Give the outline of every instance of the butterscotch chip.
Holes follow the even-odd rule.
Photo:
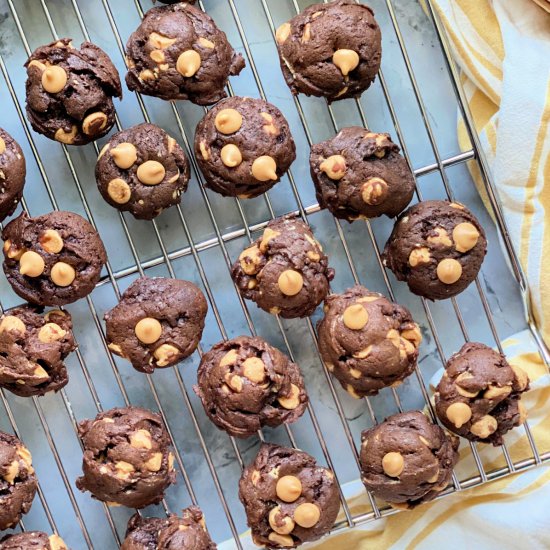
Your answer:
[[[46,92],[51,93],[57,93],[61,91],[65,86],[67,82],[67,74],[65,70],[61,67],[57,65],[52,65],[45,68],[42,74],[41,83],[42,81],[42,86]]]
[[[271,527],[275,532],[279,534],[286,535],[292,532],[295,526],[295,523],[291,517],[287,516],[283,516],[281,513],[281,509],[278,505],[269,512],[269,523]]]
[[[528,389],[529,383],[527,376],[520,383],[513,366],[509,365],[505,356],[480,343],[467,343],[447,361],[445,373],[437,387],[435,395],[436,412],[442,423],[450,430],[472,441],[480,441],[498,445],[502,444],[504,434],[521,423],[521,410],[520,401],[522,392]],[[459,400],[465,411],[467,407],[471,415],[467,422],[455,423],[445,412],[457,407]]]
[[[425,247],[420,248],[416,248],[411,251],[408,260],[409,265],[412,267],[416,267],[422,264],[426,264],[430,262],[431,256],[429,248]]]
[[[78,129],[76,125],[72,125],[71,130],[67,132],[62,128],[57,129],[54,135],[54,139],[62,143],[71,145],[75,143],[78,133]]]
[[[168,486],[175,481],[175,473],[169,466],[170,438],[160,415],[138,407],[117,408],[101,413],[94,420],[85,420],[79,423],[79,433],[84,450],[82,469],[84,475],[76,480],[76,485],[82,491],[88,491],[97,499],[106,502],[111,502],[138,509],[161,501]]]
[[[326,173],[328,177],[334,180],[339,180],[343,178],[346,172],[346,163],[345,158],[341,155],[333,155],[323,160],[319,166],[319,168],[322,172]]]
[[[340,70],[343,75],[346,76],[358,66],[360,60],[359,55],[355,51],[347,49],[340,49],[335,51],[332,57],[333,62]]]
[[[200,54],[196,51],[191,49],[181,53],[178,58],[176,64],[176,68],[179,73],[184,77],[189,78],[195,75],[199,69],[201,65],[201,59]]]
[[[50,278],[55,285],[62,287],[66,287],[72,284],[76,277],[76,272],[74,268],[70,265],[64,262],[58,262],[52,266],[50,274]]]
[[[303,503],[296,507],[294,514],[294,519],[296,523],[302,527],[306,528],[310,528],[314,526],[319,520],[321,516],[321,512],[318,506],[312,503]]]
[[[406,282],[412,292],[429,299],[442,299],[452,297],[463,291],[477,276],[486,252],[486,240],[484,232],[477,219],[465,208],[456,208],[446,201],[423,201],[408,209],[396,223],[382,255],[383,262],[395,275],[397,279]],[[457,248],[454,229],[458,226],[472,228],[479,236],[467,251],[458,245],[461,250]],[[419,262],[412,254],[421,254],[415,250],[423,251],[423,257],[430,258],[429,262]],[[461,240],[459,229],[458,234]]]
[[[57,230],[47,229],[40,235],[39,242],[42,247],[46,252],[54,254],[58,253],[62,250],[64,245],[63,240],[61,236]]]
[[[34,278],[40,276],[44,271],[45,267],[45,263],[43,258],[37,253],[33,251],[26,251],[21,257],[19,261],[19,274]]]
[[[1,318],[0,324],[0,334],[6,331],[16,331],[24,335],[26,331],[25,325],[23,321],[17,317],[13,315],[6,315]]]
[[[220,156],[224,165],[225,165],[231,168],[238,166],[242,161],[242,155],[239,149],[236,145],[232,144],[227,144],[221,149]]]
[[[110,149],[110,153],[115,163],[119,168],[123,169],[127,169],[134,165],[137,159],[137,150],[135,146],[131,143],[123,142]]]
[[[166,171],[163,165],[159,162],[150,160],[145,162],[138,167],[136,172],[137,176],[141,183],[148,185],[156,185],[162,182],[165,176]]]
[[[159,49],[160,50],[154,50],[149,54],[152,60],[159,64],[164,62],[166,58],[164,53],[163,51]]]
[[[162,325],[157,319],[146,317],[138,322],[135,327],[135,333],[139,340],[145,344],[151,344],[155,342],[160,338],[162,331]]]
[[[127,182],[120,178],[115,178],[107,183],[107,192],[109,197],[117,204],[126,204],[130,199],[132,195],[131,189]]]
[[[447,409],[445,413],[448,420],[457,428],[461,428],[465,424],[470,421],[472,415],[472,411],[470,407],[465,403],[460,402],[456,402],[451,404]]]
[[[108,122],[108,118],[106,114],[102,112],[97,112],[89,115],[84,119],[82,125],[82,129],[85,134],[93,137],[98,135],[102,133],[107,126]]]
[[[241,113],[237,110],[232,108],[226,108],[219,111],[215,116],[214,123],[217,130],[223,134],[232,134],[236,132],[241,128],[243,121]]]
[[[300,369],[286,356],[259,337],[249,337],[241,336],[228,341],[218,343],[209,351],[203,355],[198,371],[197,384],[194,389],[200,398],[206,413],[217,426],[235,437],[247,437],[254,434],[264,426],[275,426],[296,421],[304,412],[308,402]]]
[[[264,155],[255,159],[252,164],[251,171],[253,176],[258,180],[262,182],[273,180],[275,181],[278,180],[277,170],[277,166],[275,161],[272,157],[268,155]]]
[[[346,308],[343,314],[343,321],[346,326],[347,327],[352,330],[361,330],[367,325],[369,318],[367,310],[360,304],[353,304]]]
[[[301,494],[302,490],[302,485],[300,479],[294,476],[286,475],[288,476],[284,476],[277,481],[276,487],[276,491],[277,497],[286,502],[293,502],[299,498]]]
[[[294,296],[300,292],[303,286],[303,279],[302,275],[298,272],[293,270],[284,270],[280,275],[278,279],[278,285],[280,290],[284,295],[289,296]]]
[[[291,27],[290,23],[286,22],[285,22],[277,28],[276,33],[276,37],[275,37],[278,44],[282,44],[287,40],[289,36],[291,31]]]
[[[440,427],[432,422],[420,411],[410,411],[391,416],[381,423],[362,432],[360,461],[362,480],[366,487],[375,497],[390,503],[392,506],[407,509],[432,500],[442,492],[451,480],[454,465],[458,462],[459,439],[455,436],[448,434]]]
[[[452,234],[456,250],[460,252],[466,252],[475,247],[478,241],[480,234],[476,227],[472,223],[464,222],[457,225],[453,230]]]
[[[57,341],[63,339],[68,332],[56,323],[50,322],[42,326],[38,333],[38,339],[43,343],[49,343]]]

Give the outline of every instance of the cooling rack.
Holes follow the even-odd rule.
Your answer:
[[[92,170],[102,142],[77,149],[48,141],[32,131],[24,116],[24,62],[33,48],[65,35],[77,42],[89,39],[108,52],[122,76],[124,72],[124,43],[152,2],[133,0],[0,0],[0,124],[22,144],[29,168],[22,208],[36,216],[57,208],[75,211],[88,218],[101,232],[110,260],[95,291],[87,298],[68,307],[73,317],[79,349],[68,359],[71,383],[56,395],[27,399],[0,392],[0,429],[19,435],[32,451],[40,485],[32,510],[18,528],[59,532],[71,548],[117,549],[133,510],[106,506],[77,491],[74,482],[80,473],[81,449],[76,433],[77,422],[112,407],[131,403],[160,411],[174,443],[179,484],[169,489],[162,504],[143,510],[144,515],[160,515],[196,503],[202,507],[213,539],[238,549],[247,523],[236,493],[241,468],[252,459],[262,440],[300,447],[334,470],[341,488],[342,514],[334,530],[346,529],[396,512],[362,490],[362,506],[353,505],[351,486],[357,486],[360,431],[396,411],[429,406],[428,382],[449,355],[471,338],[502,349],[503,340],[514,333],[529,331],[547,363],[549,356],[531,320],[524,281],[479,145],[442,28],[428,1],[425,13],[419,3],[408,0],[370,0],[382,29],[384,56],[378,80],[358,101],[346,100],[329,106],[319,98],[291,97],[279,71],[273,30],[312,2],[291,0],[207,0],[197,3],[211,15],[247,61],[247,69],[231,82],[227,93],[263,97],[276,104],[289,120],[299,154],[287,177],[264,197],[247,201],[225,199],[205,190],[192,153],[193,130],[205,111],[186,102],[170,103],[125,92],[123,102],[116,102],[118,129],[149,120],[167,129],[186,150],[192,164],[192,180],[180,207],[168,210],[153,222],[141,222],[112,210],[98,195]],[[359,281],[410,308],[424,335],[418,370],[401,387],[384,389],[379,396],[355,401],[333,382],[317,353],[315,327],[318,315],[306,320],[285,320],[265,314],[241,299],[230,279],[228,266],[272,217],[292,212],[309,222],[337,271],[332,290],[341,291]],[[330,137],[341,127],[355,124],[390,133],[399,143],[417,179],[416,200],[449,197],[467,203],[485,226],[491,247],[479,278],[459,297],[433,304],[412,295],[383,268],[379,252],[391,230],[392,220],[381,219],[349,225],[336,220],[317,205],[307,162],[310,144]],[[240,442],[217,430],[205,416],[192,388],[200,355],[218,340],[242,334],[259,334],[291,356],[302,367],[311,401],[305,416],[292,426],[264,430],[253,438]],[[182,277],[200,285],[209,300],[207,324],[199,351],[179,365],[147,377],[107,352],[102,315],[138,275]],[[498,452],[500,460],[487,460],[478,445],[462,443],[475,471],[456,471],[446,495],[550,460],[550,449],[543,447],[527,423],[519,430],[529,444],[518,454],[513,446],[503,445]],[[492,211],[484,209],[466,165],[476,164]],[[460,151],[456,139],[456,113],[463,117],[472,144]],[[19,304],[3,276],[0,280],[2,309]]]

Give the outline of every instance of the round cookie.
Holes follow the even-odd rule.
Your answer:
[[[198,124],[195,135],[195,156],[206,181],[205,186],[225,196],[251,198],[259,196],[274,186],[287,171],[296,157],[296,149],[288,123],[278,108],[264,100],[245,97],[231,97],[220,102],[208,112]]]
[[[450,298],[460,293],[476,278],[486,253],[487,242],[484,231],[474,215],[461,203],[436,200],[419,202],[407,210],[397,220],[382,256],[384,265],[392,270],[398,280],[407,282],[411,292],[432,300]]]
[[[412,373],[417,363],[418,348],[423,338],[419,328],[406,308],[390,301],[382,295],[357,285],[340,294],[332,294],[325,299],[325,314],[318,324],[319,351],[325,364],[338,380],[344,389],[356,398],[377,394],[384,387],[399,385],[404,379]]]
[[[238,75],[245,66],[244,58],[234,50],[223,31],[218,28],[212,18],[201,10],[187,3],[180,3],[175,5],[155,7],[147,11],[140,25],[130,37],[126,46],[126,58],[128,69],[126,76],[126,84],[130,90],[168,100],[189,100],[199,105],[210,105],[226,97],[225,87],[230,75]]]
[[[329,102],[352,97],[359,97],[373,82],[380,67],[381,59],[381,33],[371,8],[362,4],[358,4],[353,0],[340,0],[312,5],[282,25],[276,30],[276,40],[282,72],[292,93],[326,97]]]
[[[506,360],[505,356],[480,343],[467,343],[447,361],[444,374],[436,389],[435,398],[436,412],[441,422],[451,431],[471,441],[478,441],[500,445],[503,441],[502,436],[514,427],[523,423],[527,417],[527,412],[521,401],[521,394],[529,389],[529,379],[525,371],[518,366],[509,364]]]
[[[446,434],[442,428],[434,424],[420,411],[411,411],[393,415],[380,424],[363,431],[360,458],[362,480],[368,490],[375,496],[401,508],[411,508],[433,499],[446,488],[451,479],[453,468],[457,462],[459,441],[457,437]]]
[[[70,313],[54,309],[43,316],[38,308],[26,306],[9,309],[0,319],[0,387],[8,390],[21,397],[40,396],[52,391],[57,391],[68,383],[68,375],[64,360],[77,347],[72,332],[72,321]]]
[[[171,515],[167,518],[144,518],[137,514],[133,515],[129,521],[125,539],[120,550],[215,550],[216,546],[211,539],[207,531],[202,511],[196,506],[191,506],[183,510],[181,518],[176,515]]]
[[[241,336],[231,340],[216,344],[210,351],[203,355],[198,371],[198,385],[193,388],[200,398],[206,413],[215,425],[236,437],[247,437],[253,435],[264,426],[276,427],[284,423],[293,423],[304,413],[308,400],[302,376],[298,366],[285,355],[261,338]]]
[[[112,97],[122,98],[122,92],[119,74],[108,55],[97,46],[89,42],[83,42],[78,50],[72,44],[71,39],[65,38],[40,47],[35,50],[25,64],[27,70],[26,93],[26,108],[27,116],[34,130],[47,137],[69,145],[83,145],[106,135],[115,124],[115,110]]]
[[[330,289],[329,284],[334,276],[334,270],[328,267],[328,258],[323,252],[321,245],[315,239],[309,227],[303,222],[293,217],[285,217],[272,220],[267,225],[262,236],[240,254],[239,259],[232,265],[232,277],[242,296],[253,301],[262,309],[273,314],[280,314],[284,319],[310,316],[327,295]]]
[[[332,471],[327,468],[317,466],[316,459],[302,451],[272,444],[263,444],[260,449],[253,463],[244,469],[239,484],[239,497],[244,506],[247,517],[247,524],[251,528],[253,541],[256,545],[268,548],[294,548],[305,542],[316,540],[330,531],[336,519],[340,506],[338,487]]]
[[[106,252],[98,233],[89,222],[75,213],[64,211],[56,211],[33,218],[24,213],[9,223],[2,232],[4,257],[3,268],[9,283],[18,295],[29,302],[42,306],[51,305],[59,306],[71,303],[89,294],[99,280],[102,268],[106,261]]]
[[[59,535],[54,534],[49,536],[46,533],[38,531],[27,531],[27,532],[8,535],[0,540],[0,550],[68,550],[67,546]]]
[[[26,164],[22,149],[16,141],[4,130],[0,127],[0,222],[3,222],[5,218],[11,215],[15,210],[22,197],[26,174]]]
[[[174,456],[169,451],[170,439],[160,415],[145,409],[131,406],[124,408],[115,408],[97,415],[94,420],[85,420],[79,423],[78,431],[84,447],[83,466],[83,476],[76,480],[77,488],[82,491],[89,491],[94,498],[106,502],[112,502],[138,509],[160,502],[167,487],[175,481],[176,474],[173,465]]]
[[[197,347],[203,332],[207,310],[207,303],[202,291],[191,282],[176,279],[142,277],[135,281],[123,294],[118,305],[105,314],[107,340],[109,349],[114,353],[130,361],[136,370],[146,373],[153,373],[155,368],[163,368],[171,366],[191,355]]]
[[[22,516],[30,510],[38,485],[32,464],[32,455],[17,437],[0,431],[0,531],[13,527],[18,523]]]
[[[143,123],[113,135],[100,153],[96,166],[95,175],[99,190],[105,200],[120,211],[129,211],[136,219],[152,220],[166,208],[180,203],[182,193],[186,191],[189,178],[189,164],[184,152],[177,142],[158,126],[148,123]]]
[[[389,134],[374,133],[360,127],[343,128],[334,138],[312,146],[310,156],[310,172],[315,185],[317,199],[322,208],[326,208],[336,217],[350,222],[360,218],[371,218],[385,215],[393,217],[400,213],[411,201],[415,187],[415,179],[405,160],[399,153],[399,147],[391,141]]]

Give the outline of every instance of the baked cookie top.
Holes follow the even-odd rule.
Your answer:
[[[62,305],[74,302],[92,292],[101,275],[101,270],[107,259],[104,246],[98,233],[89,222],[77,214],[65,211],[56,211],[33,218],[24,213],[6,225],[2,233],[4,257],[3,268],[9,283],[17,294],[29,302],[38,305]]]
[[[107,134],[115,123],[115,112],[112,97],[123,97],[119,75],[109,56],[97,46],[89,42],[82,43],[80,47],[75,49],[70,38],[64,38],[38,48],[32,53],[25,65],[27,70],[26,93],[26,106],[27,116],[34,130],[48,137],[69,145],[83,145]]]
[[[296,157],[296,149],[288,123],[279,109],[264,100],[245,97],[232,97],[221,101],[208,112],[198,125],[195,136],[195,153],[197,161],[205,178],[207,187],[225,196],[248,198],[256,197],[273,187],[287,171]]]
[[[359,4],[352,0],[339,0],[311,5],[276,30],[276,39],[282,72],[293,94],[303,93],[309,95],[326,97],[330,101],[360,96],[373,82],[379,69],[381,60],[381,33],[371,8],[363,4]]]
[[[279,314],[285,318],[305,317],[311,315],[328,294],[330,281],[334,278],[334,270],[328,267],[328,260],[319,242],[315,239],[311,230],[304,222],[293,217],[285,217],[272,220],[267,225],[262,236],[242,252],[232,268],[232,277],[242,295],[246,298],[253,300],[261,309],[273,314]]]
[[[245,508],[248,525],[251,529],[253,542],[257,545],[269,548],[294,548],[305,542],[316,540],[330,531],[336,519],[340,506],[338,487],[332,471],[317,465],[316,460],[305,452],[272,444],[263,444],[260,449],[253,463],[244,469],[239,484],[239,497]]]
[[[22,533],[18,533],[6,536],[0,540],[0,550],[68,550],[68,547],[59,535],[55,534],[48,536],[46,533],[38,531],[29,531]]]
[[[418,203],[404,212],[396,222],[393,230],[382,255],[385,266],[391,269],[398,280],[407,282],[410,290],[414,293],[432,300],[449,298],[462,292],[477,276],[486,253],[487,242],[484,231],[476,217],[461,203],[438,200],[431,200]]]
[[[435,397],[436,411],[440,420],[449,430],[472,441],[480,441],[500,445],[503,441],[502,436],[512,428],[523,423],[527,417],[527,412],[521,400],[521,394],[529,389],[529,378],[521,367],[509,364],[503,355],[481,343],[467,343],[447,361],[444,374],[436,389]]]
[[[239,437],[247,437],[254,434],[265,425],[273,427],[295,421],[304,413],[308,400],[303,379],[298,366],[285,355],[261,338],[241,336],[231,340],[218,343],[209,351],[203,355],[198,371],[198,384],[195,389],[203,404],[205,412],[216,425],[231,435]]]
[[[21,200],[26,176],[26,164],[24,156],[20,146],[6,131],[0,128],[0,222],[13,213]]]
[[[243,57],[235,52],[224,32],[219,29],[209,15],[188,3],[180,3],[172,5],[155,7],[147,11],[140,25],[130,37],[126,46],[126,57],[128,69],[126,76],[128,89],[167,100],[186,99],[200,105],[210,105],[227,96],[224,89],[228,81],[229,75],[238,75],[245,65]]]
[[[318,325],[319,351],[326,366],[352,396],[357,398],[377,394],[379,390],[385,387],[398,385],[413,372],[418,356],[418,348],[422,340],[421,332],[408,309],[390,301],[382,295],[357,285],[340,294],[332,294],[325,299],[325,315]]]
[[[400,213],[411,201],[415,187],[415,179],[406,161],[399,153],[399,147],[391,141],[389,134],[375,133],[360,127],[349,127],[343,129],[333,138],[312,146],[310,156],[310,172],[315,185],[317,198],[321,206],[328,209],[335,217],[351,221],[385,215],[393,217]]]

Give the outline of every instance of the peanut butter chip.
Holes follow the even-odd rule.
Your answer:
[[[196,51],[191,49],[183,52],[179,56],[176,63],[176,68],[179,73],[183,76],[187,78],[191,77],[195,75],[199,69],[201,65],[201,59],[200,54]]]
[[[446,247],[452,246],[452,242],[446,230],[442,227],[438,227],[434,229],[435,235],[432,235],[427,238],[427,241],[432,244],[439,245]]]
[[[453,284],[459,280],[462,274],[462,266],[456,259],[447,258],[440,261],[438,265],[436,270],[438,278],[442,283],[447,284]]]
[[[287,535],[282,535],[275,532],[271,532],[268,537],[270,541],[282,547],[291,547],[295,546],[294,540],[291,536]],[[259,544],[260,547],[264,544]]]
[[[510,365],[516,377],[518,387],[519,391],[524,391],[527,387],[529,383],[529,378],[526,372],[520,367],[515,365]]]
[[[117,473],[117,477],[123,479],[127,479],[135,470],[133,465],[125,461],[119,461],[115,463],[115,468]]]
[[[107,188],[107,192],[109,196],[115,203],[120,204],[126,204],[130,200],[131,196],[131,190],[127,182],[120,178],[115,178],[108,183]]]
[[[14,484],[15,480],[19,474],[20,469],[18,461],[14,460],[14,462],[13,460],[9,466],[8,465],[7,471],[4,475],[4,480],[10,484]]]
[[[409,264],[411,267],[415,267],[421,264],[425,264],[430,262],[430,252],[428,248],[424,247],[420,248],[416,248],[412,250],[409,256]]]
[[[263,233],[261,243],[260,241],[259,247],[260,251],[265,253],[267,251],[269,242],[280,234],[279,232],[275,231],[268,227],[267,226]]]
[[[60,252],[63,248],[63,240],[60,235],[58,231],[49,229],[42,232],[39,238],[39,242],[42,247],[46,252],[55,254]]]
[[[63,540],[60,536],[56,534],[53,534],[49,536],[49,540],[50,548],[52,550],[67,550],[67,546]]]
[[[19,272],[23,275],[30,277],[37,277],[41,275],[44,271],[45,267],[45,263],[43,258],[37,253],[33,251],[27,251],[21,256],[20,261]]]
[[[266,112],[261,112],[261,116],[266,122],[262,128],[265,133],[269,135],[278,136],[280,132],[273,122],[273,118],[272,115]]]
[[[264,382],[266,374],[264,362],[260,358],[256,357],[251,357],[246,359],[243,363],[243,372],[244,376],[250,380],[255,383],[260,383]]]
[[[151,59],[157,63],[163,63],[165,60],[165,55],[163,51],[159,49],[155,49],[157,50],[152,50],[149,55],[150,55]]]
[[[251,168],[252,175],[258,180],[262,182],[272,180],[274,181],[278,179],[276,171],[277,167],[275,160],[270,156],[265,155],[257,158],[254,161]]]
[[[345,158],[341,155],[332,155],[321,162],[319,169],[327,175],[331,179],[335,180],[339,180],[343,178],[345,174],[346,170],[346,163]]]
[[[147,344],[151,344],[155,342],[160,338],[162,331],[162,324],[156,319],[147,317],[142,319],[136,324],[135,329],[135,333],[137,337],[142,343]]]
[[[303,286],[303,276],[298,272],[290,269],[282,272],[278,279],[278,286],[280,290],[284,295],[289,296],[295,296],[302,290]]]
[[[131,167],[136,162],[137,158],[137,152],[136,148],[132,143],[124,142],[117,145],[117,146],[110,150],[110,153],[115,163],[119,168],[123,169],[127,169]]]
[[[44,380],[49,378],[49,376],[45,369],[41,366],[37,365],[33,372],[33,375],[37,378],[41,380]]]
[[[359,55],[355,51],[347,49],[338,49],[333,55],[332,60],[334,64],[339,68],[343,76],[346,76],[353,70],[358,66],[360,60]]]
[[[129,435],[130,444],[132,447],[140,449],[145,449],[149,450],[152,449],[152,438],[151,433],[147,430],[141,428]]]
[[[214,49],[216,47],[215,46],[214,42],[213,42],[208,39],[203,37],[199,37],[198,42],[200,45],[206,48],[210,49]]]
[[[0,154],[2,154],[4,153],[6,149],[6,145],[4,139],[0,137]]]
[[[404,459],[400,452],[390,452],[385,454],[382,460],[382,466],[384,471],[388,476],[393,477],[398,477],[403,472],[404,466]]]
[[[227,144],[221,149],[220,156],[222,161],[225,166],[232,168],[237,166],[241,164],[242,160],[242,155],[239,149],[236,145],[232,144]]]
[[[40,328],[38,335],[38,339],[43,343],[51,343],[63,339],[68,332],[57,324],[52,322],[53,323],[47,323]]]
[[[455,380],[456,390],[459,395],[470,398],[476,397],[479,392],[477,391],[470,391],[464,388],[462,385],[465,381],[473,379],[473,375],[469,372],[465,371],[458,376]]]
[[[70,265],[64,262],[57,262],[51,269],[50,276],[51,280],[58,286],[65,287],[71,285],[74,280],[76,276],[75,269]]]
[[[485,415],[479,420],[471,425],[470,432],[479,438],[484,439],[488,437],[495,432],[498,426],[497,419],[490,415]]]
[[[512,386],[502,386],[502,387],[490,385],[483,394],[483,398],[488,399],[496,399],[503,398],[509,395],[512,390]]]
[[[87,135],[93,136],[99,133],[104,130],[107,125],[108,120],[107,115],[102,112],[96,112],[87,116],[83,121],[82,126],[83,132]]]
[[[282,516],[280,506],[275,506],[269,513],[269,523],[272,529],[277,533],[282,535],[286,535],[292,532],[295,526],[295,523],[293,519],[287,516],[285,517]]]
[[[156,365],[159,367],[164,367],[177,360],[180,354],[179,349],[172,345],[168,344],[163,344],[154,351],[153,355],[157,360]]]
[[[55,140],[65,144],[73,144],[76,136],[78,132],[77,126],[72,124],[70,132],[65,132],[64,128],[59,128],[55,133],[54,138]]]
[[[19,260],[26,250],[23,248],[19,248],[12,244],[9,239],[4,242],[3,249],[6,256],[11,259]]]
[[[295,522],[300,526],[304,528],[311,528],[319,521],[320,517],[320,511],[319,507],[312,503],[303,503],[296,507],[293,517]]]
[[[153,472],[157,472],[161,470],[162,464],[163,455],[159,452],[153,454],[151,458],[146,462],[144,464],[145,468],[150,471]]]
[[[458,252],[467,252],[476,246],[480,235],[477,229],[473,224],[466,222],[458,224],[453,230],[452,235],[455,243],[455,247]]]
[[[364,328],[368,322],[369,316],[367,310],[360,304],[353,304],[346,308],[343,314],[343,321],[345,326],[352,330],[360,330]]]
[[[231,349],[223,356],[219,363],[220,367],[222,367],[230,365],[234,365],[237,361],[238,355],[238,351],[235,349]]]
[[[470,407],[466,404],[461,402],[453,403],[446,409],[446,415],[449,420],[454,424],[457,429],[461,428],[465,424],[471,419],[472,415],[472,411]]]
[[[41,82],[43,87],[46,92],[51,93],[59,93],[65,86],[67,82],[67,73],[61,66],[53,65],[46,68],[42,74]]]
[[[290,23],[286,22],[285,22],[277,28],[275,37],[278,44],[282,44],[287,40],[289,36],[291,31],[291,27]]]
[[[300,496],[302,492],[302,484],[299,478],[291,475],[287,475],[282,477],[277,481],[276,488],[276,493],[278,498],[283,501],[289,503],[296,501]]]
[[[254,245],[242,251],[239,257],[239,262],[241,267],[245,274],[250,275],[255,275],[259,271],[259,267],[261,262],[262,256],[258,246]]]
[[[161,49],[165,49],[169,47],[174,44],[178,40],[175,38],[170,38],[155,32],[152,32],[149,36],[149,43],[155,48]]]
[[[137,169],[137,176],[141,183],[148,185],[156,185],[161,183],[165,176],[165,168],[161,163],[157,161],[150,160],[141,164]]]
[[[0,334],[6,331],[16,331],[24,335],[26,331],[25,324],[18,317],[10,315],[6,315],[8,316],[3,317],[0,323]]]
[[[361,188],[361,197],[366,204],[373,205],[377,205],[383,202],[387,195],[388,184],[383,179],[378,177],[374,177],[366,181]]]
[[[225,134],[231,134],[237,132],[241,128],[243,120],[240,112],[235,109],[229,108],[227,109],[223,109],[217,113],[214,123],[216,128],[220,133]]]
[[[288,410],[293,410],[297,408],[300,403],[299,396],[300,392],[299,388],[295,385],[291,383],[291,395],[288,397],[283,397],[281,396],[276,399],[282,407]]]
[[[419,327],[415,323],[415,326],[411,329],[406,329],[401,332],[401,337],[402,337],[411,342],[417,349],[422,341],[422,335]]]

